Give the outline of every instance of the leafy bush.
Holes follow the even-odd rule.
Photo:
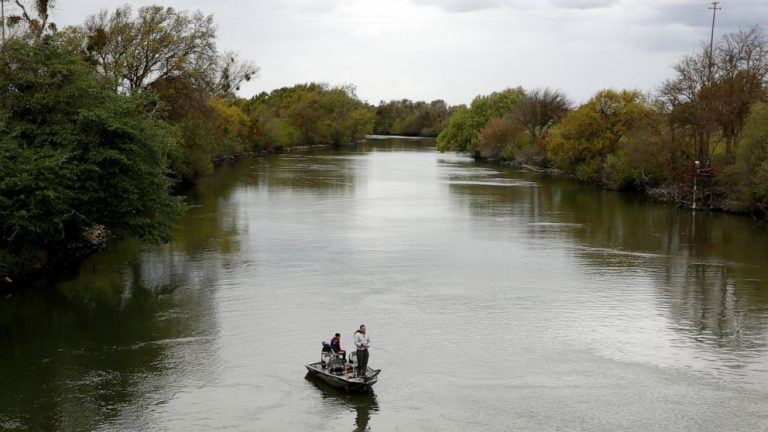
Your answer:
[[[162,240],[167,238],[170,226],[182,209],[181,199],[169,195],[171,183],[167,175],[167,156],[175,144],[171,127],[146,112],[148,100],[144,95],[118,95],[74,53],[61,48],[52,40],[29,43],[11,41],[6,44],[0,57],[0,173],[0,256],[0,274],[20,274],[52,260],[62,259],[67,246],[84,240],[85,234],[95,226],[100,226],[118,235],[129,235],[148,240]]]

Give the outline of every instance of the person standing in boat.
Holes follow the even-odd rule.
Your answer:
[[[369,354],[370,338],[366,331],[366,325],[361,324],[359,329],[355,332],[354,339],[356,349],[358,372],[359,375],[365,376],[367,369]]]

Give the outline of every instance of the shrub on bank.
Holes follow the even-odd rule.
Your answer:
[[[29,43],[17,40],[7,42],[0,57],[0,170],[3,174],[0,180],[0,275],[20,275],[39,267],[73,258],[68,246],[83,242],[94,227],[102,227],[115,235],[130,235],[149,240],[167,239],[170,226],[182,209],[182,199],[170,195],[171,182],[167,175],[167,158],[175,144],[170,126],[144,110],[149,100],[142,94],[117,94],[74,52],[61,47],[53,37]]]

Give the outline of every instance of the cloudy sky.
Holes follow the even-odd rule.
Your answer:
[[[680,56],[698,48],[709,36],[711,13],[707,0],[230,0],[223,1],[181,0],[131,1],[134,6],[157,3],[180,9],[197,9],[214,15],[219,29],[219,48],[235,50],[261,67],[260,77],[243,88],[243,96],[301,82],[322,81],[334,84],[355,83],[359,97],[370,102],[404,98],[419,100],[444,99],[451,104],[468,103],[474,96],[513,86],[558,88],[579,103],[601,88],[630,88],[650,91],[671,74],[671,67]],[[747,26],[768,24],[768,0],[722,0],[715,36]],[[81,23],[85,17],[103,8],[113,8],[126,2],[118,0],[59,0],[52,19],[60,25]]]

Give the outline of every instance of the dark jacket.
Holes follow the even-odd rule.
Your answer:
[[[330,343],[331,347],[334,352],[338,352],[343,350],[342,349],[340,343],[340,337],[335,336],[331,339]]]

